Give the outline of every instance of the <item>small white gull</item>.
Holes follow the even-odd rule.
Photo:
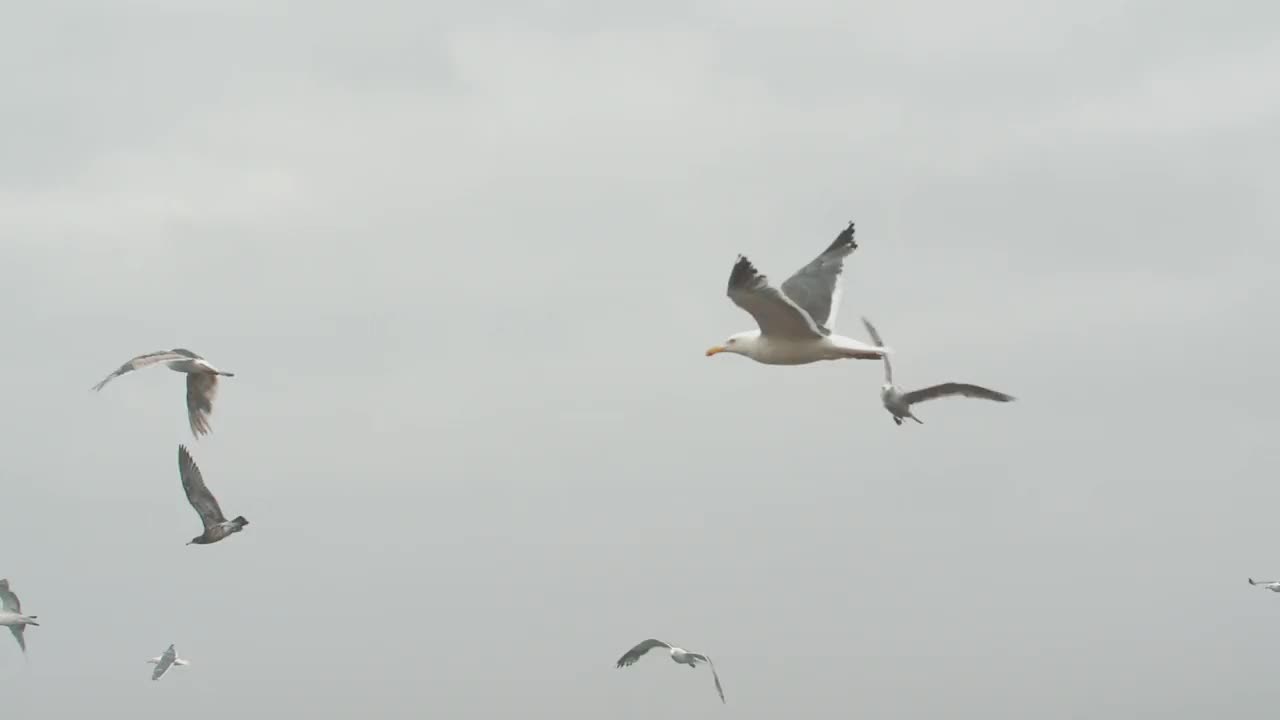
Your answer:
[[[145,661],[148,663],[156,665],[152,675],[152,681],[158,680],[166,674],[171,667],[176,666],[180,667],[189,665],[189,661],[177,657],[175,645],[171,644],[162,655]]]
[[[197,354],[184,348],[177,348],[172,350],[152,352],[135,357],[122,365],[91,389],[98,391],[112,379],[135,370],[163,363],[172,370],[187,374],[187,389],[186,400],[189,423],[193,435],[197,437],[208,433],[210,429],[208,418],[212,411],[212,405],[217,389],[218,376],[234,377],[234,373],[218,370]]]
[[[24,634],[26,625],[40,626],[35,621],[38,616],[23,614],[19,598],[11,591],[8,579],[0,579],[0,625],[8,627],[25,655],[26,649]]]
[[[709,656],[703,654],[690,652],[653,638],[643,641],[622,655],[615,666],[620,668],[634,664],[642,656],[651,649],[657,647],[668,648],[671,659],[676,663],[686,665],[692,668],[696,666],[698,662],[706,662],[712,671],[716,690],[723,704],[725,700],[724,693],[714,665]]]
[[[705,352],[708,357],[723,352],[739,354],[764,364],[783,365],[800,365],[822,360],[853,359],[879,359],[889,351],[832,333],[841,295],[841,281],[844,259],[858,247],[854,239],[854,225],[852,221],[823,253],[783,282],[780,289],[773,287],[745,256],[739,255],[728,281],[727,295],[737,305],[754,317],[760,329],[737,333]]]
[[[910,410],[913,404],[947,396],[961,396],[1001,402],[1008,402],[1016,399],[1010,395],[976,385],[962,383],[948,382],[904,393],[893,383],[890,359],[886,355],[883,359],[885,374],[885,380],[881,390],[882,404],[893,416],[894,422],[900,426],[904,422],[904,418],[911,418],[918,423],[923,424]],[[863,317],[863,324],[875,343],[882,344],[880,336],[870,321]]]

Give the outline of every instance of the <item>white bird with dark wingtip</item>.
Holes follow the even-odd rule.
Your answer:
[[[668,649],[672,660],[676,663],[683,664],[693,668],[700,662],[706,662],[712,671],[716,690],[723,704],[725,700],[724,693],[714,665],[709,656],[703,654],[689,652],[656,639],[647,639],[626,652],[621,657],[617,662],[616,667],[620,668],[634,664],[642,656],[652,648],[659,647]]]
[[[219,376],[234,377],[234,373],[218,370],[197,354],[183,347],[167,351],[159,351],[140,355],[125,363],[92,388],[97,392],[112,379],[135,370],[164,363],[172,370],[187,374],[187,388],[186,401],[190,428],[194,436],[198,438],[210,431],[209,418],[216,393]]]
[[[841,278],[844,261],[857,247],[854,237],[854,225],[851,221],[824,252],[785,281],[780,289],[772,287],[745,256],[739,255],[728,281],[727,295],[737,305],[755,318],[760,329],[736,333],[723,343],[706,350],[707,357],[724,352],[739,354],[764,364],[781,365],[800,365],[822,360],[853,359],[878,359],[885,356],[888,350],[832,333],[841,295]]]
[[[1010,395],[972,384],[948,382],[904,393],[893,382],[890,360],[887,356],[883,358],[885,380],[881,390],[882,404],[893,416],[894,423],[901,426],[905,418],[910,418],[923,425],[923,422],[912,413],[911,406],[917,403],[948,396],[961,396],[1001,402],[1008,402],[1016,399]],[[870,321],[863,317],[863,324],[875,343],[882,344],[880,336]]]
[[[152,681],[158,680],[166,674],[170,668],[175,666],[180,667],[189,665],[189,661],[177,657],[175,645],[171,644],[162,655],[145,661],[148,663],[156,665],[152,675]]]
[[[1280,581],[1256,581],[1249,577],[1248,581],[1250,585],[1259,587],[1276,592],[1280,592]]]
[[[201,519],[204,529],[203,533],[186,544],[212,544],[242,530],[250,523],[243,515],[227,521],[216,499],[204,483],[201,472],[185,446],[179,444],[178,455],[181,481],[188,500]]]
[[[8,626],[10,630],[24,654],[26,653],[24,633],[27,625],[40,626],[35,620],[39,616],[23,614],[20,599],[11,591],[8,579],[0,579],[0,626]]]

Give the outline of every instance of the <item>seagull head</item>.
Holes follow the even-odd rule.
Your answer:
[[[749,356],[759,335],[759,331],[745,331],[729,337],[722,344],[714,346],[708,349],[705,354],[708,357],[724,352],[732,353]]]

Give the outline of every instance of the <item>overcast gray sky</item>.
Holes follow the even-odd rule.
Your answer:
[[[1245,578],[1280,575],[1275,325],[1280,136],[1280,7],[1273,3],[1077,2],[536,2],[476,4],[144,1],[8,4],[0,37],[0,327],[4,330],[0,571],[44,625],[28,630],[29,657],[0,637],[0,690],[5,718],[283,717],[638,719],[660,717],[1118,718],[1239,716],[1276,707],[1280,597],[1247,587]],[[896,427],[878,402],[879,363],[856,361],[776,368],[702,351],[754,322],[723,295],[736,252],[779,282],[821,250],[850,219],[859,227],[836,330],[862,338],[861,313],[878,323],[906,386],[961,379],[1018,395],[1011,406],[953,399],[921,407],[924,424]],[[238,375],[222,384],[209,437],[194,443],[186,426],[181,376],[155,369],[88,388],[131,355],[185,346]],[[187,443],[226,511],[252,520],[244,533],[211,547],[184,546],[200,527],[178,484],[176,444]],[[693,674],[658,655],[616,671],[616,656],[652,635],[714,656],[729,702],[721,707],[705,669]],[[173,641],[192,664],[153,684],[144,661]]]

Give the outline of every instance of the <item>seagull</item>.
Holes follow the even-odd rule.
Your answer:
[[[685,664],[692,668],[696,666],[698,662],[706,662],[712,670],[716,690],[723,704],[725,699],[722,687],[713,663],[708,655],[689,652],[656,639],[647,639],[626,652],[617,662],[616,666],[620,668],[634,664],[642,656],[652,648],[660,647],[669,649],[671,659],[678,664]]]
[[[243,515],[227,521],[216,499],[207,488],[203,480],[201,472],[185,446],[179,444],[178,453],[179,466],[182,483],[189,502],[199,515],[204,527],[204,532],[186,544],[208,544],[217,542],[232,534],[239,532],[249,523]]]
[[[1257,586],[1275,592],[1280,592],[1280,581],[1255,581],[1250,577],[1248,581],[1251,586]]]
[[[194,352],[180,347],[172,350],[152,352],[135,357],[122,365],[91,389],[98,391],[112,379],[135,370],[163,363],[172,370],[187,373],[187,394],[186,398],[189,422],[192,434],[198,438],[210,431],[208,416],[212,413],[212,403],[217,390],[218,376],[234,377],[234,373],[218,370]]]
[[[189,665],[189,661],[177,657],[175,645],[171,644],[162,655],[145,661],[148,663],[156,665],[151,679],[155,681],[163,677],[172,666],[185,666]]]
[[[893,384],[890,360],[886,355],[883,359],[885,374],[885,381],[881,388],[882,405],[892,414],[895,423],[901,427],[905,418],[911,418],[920,424],[924,423],[910,411],[913,404],[943,397],[956,395],[1002,402],[1013,401],[1014,397],[997,391],[971,384],[948,382],[904,393],[900,388]],[[868,333],[878,346],[882,343],[879,335],[872,323],[864,317],[862,321]]]
[[[755,318],[760,329],[733,334],[723,344],[712,347],[705,352],[707,357],[724,352],[739,354],[761,363],[775,365],[800,365],[822,360],[853,359],[878,359],[885,356],[887,349],[868,345],[832,332],[841,294],[840,278],[844,261],[857,247],[854,237],[854,225],[851,221],[824,252],[783,282],[780,289],[774,288],[745,256],[739,255],[729,278],[727,295],[737,305]]]
[[[22,613],[20,599],[11,591],[8,579],[0,579],[0,625],[8,626],[10,630],[25,655],[26,649],[24,634],[26,625],[39,626],[36,615],[26,615]]]

